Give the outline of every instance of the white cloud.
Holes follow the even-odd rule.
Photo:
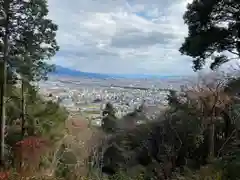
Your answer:
[[[49,0],[49,17],[60,26],[57,36],[58,41],[61,48],[59,52],[53,59],[54,63],[83,71],[91,72],[110,73],[118,73],[130,74],[134,73],[141,74],[188,74],[192,72],[191,66],[191,60],[185,57],[181,56],[178,50],[187,31],[187,27],[183,23],[182,16],[185,10],[186,0],[106,0],[71,0],[65,1],[53,0]]]

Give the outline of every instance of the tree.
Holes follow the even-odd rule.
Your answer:
[[[216,151],[215,143],[216,145],[216,127],[219,123],[222,120],[220,119],[224,120],[226,127],[228,130],[228,126],[227,124],[231,123],[231,119],[225,118],[224,114],[228,113],[229,108],[228,108],[231,103],[231,98],[228,94],[224,92],[224,84],[222,80],[215,80],[214,83],[210,83],[208,84],[204,81],[200,83],[195,87],[186,91],[187,96],[190,101],[189,101],[197,111],[202,124],[208,131],[208,139],[209,157],[210,159],[214,157]],[[224,133],[228,134],[227,132]]]
[[[31,81],[38,81],[42,79],[46,79],[48,72],[53,70],[53,66],[47,64],[45,60],[50,59],[59,49],[55,37],[56,37],[57,25],[50,20],[46,18],[48,12],[46,0],[5,0],[0,2],[0,7],[2,10],[4,16],[1,20],[0,36],[2,41],[1,48],[3,53],[0,70],[1,72],[1,93],[0,97],[1,109],[1,150],[0,152],[1,162],[3,162],[4,150],[4,137],[5,115],[6,87],[9,79],[14,79],[18,75],[20,75],[22,82],[23,95],[27,84]],[[25,112],[22,112],[22,122],[24,117]],[[24,97],[22,105],[24,106]],[[24,133],[24,125],[22,128]]]
[[[105,107],[105,108],[102,113],[102,116],[111,115],[115,115],[115,110],[112,104],[108,102]]]
[[[55,55],[59,48],[56,41],[56,32],[58,28],[52,21],[46,18],[48,13],[47,4],[47,0],[33,0],[27,1],[9,0],[10,5],[9,8],[9,19],[8,23],[9,27],[9,55],[8,64],[13,75],[17,73],[18,74],[25,79],[29,81],[37,81],[46,78],[48,72],[54,70],[54,66],[50,65],[45,61]]]
[[[179,100],[177,94],[177,92],[173,90],[170,90],[168,95],[167,96],[167,100],[169,105],[173,107],[179,106],[180,105]]]
[[[2,43],[3,41],[2,48],[2,58],[0,66],[1,75],[0,76],[1,77],[0,88],[1,95],[0,96],[0,116],[1,120],[0,133],[0,141],[1,145],[0,150],[0,164],[2,168],[4,165],[5,159],[4,161],[5,153],[5,132],[6,114],[5,116],[6,110],[6,94],[7,74],[7,63],[8,59],[9,43],[9,39],[8,41],[9,35],[9,23],[8,25],[9,19],[9,9],[10,5],[8,1],[3,1],[5,2],[1,2],[1,9],[3,16],[1,26],[2,32],[0,33],[2,36]]]
[[[205,64],[207,59],[212,58],[213,61],[210,66],[211,69],[215,69],[220,66],[220,65],[233,59],[239,59],[240,51],[240,15],[239,17],[240,9],[240,2],[237,0],[195,0],[190,4],[188,4],[187,9],[183,17],[185,22],[188,26],[188,35],[185,40],[180,49],[180,52],[185,55],[187,55],[194,58],[193,63],[194,64],[193,69],[198,70],[202,68]]]
[[[102,127],[105,132],[110,133],[114,132],[116,128],[116,123],[117,117],[115,115],[115,110],[112,104],[111,103],[107,103],[105,108],[102,113],[103,118],[102,121]]]

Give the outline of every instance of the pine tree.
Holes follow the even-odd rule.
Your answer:
[[[53,66],[48,64],[45,60],[50,59],[59,50],[59,46],[57,45],[56,38],[57,25],[45,17],[48,15],[47,0],[0,0],[0,8],[3,12],[4,18],[1,19],[0,36],[2,42],[1,46],[2,54],[0,65],[0,84],[1,88],[0,101],[1,109],[0,113],[1,127],[1,141],[0,160],[3,165],[4,159],[4,141],[5,119],[6,87],[9,79],[14,80],[16,76],[20,75],[22,82],[22,89],[24,95],[27,85],[32,81],[38,81],[47,77],[47,73],[55,69]],[[24,122],[24,116],[25,112],[22,112],[22,119]],[[25,107],[24,97],[22,107]],[[23,128],[23,133],[24,131],[24,125]]]
[[[220,0],[194,0],[192,3],[188,4],[187,9],[183,17],[185,22],[188,26],[188,35],[185,40],[180,49],[180,52],[193,58],[194,70],[199,70],[205,65],[206,61],[212,59],[213,62],[209,68],[214,69],[220,66],[220,65],[233,59],[239,59],[240,53],[240,2],[237,0],[226,1]],[[229,55],[230,53],[231,57]]]
[[[112,104],[111,103],[107,103],[105,108],[102,113],[103,117],[102,122],[102,126],[103,130],[107,133],[111,133],[115,132],[116,128],[116,122],[117,118],[115,114],[115,110]]]

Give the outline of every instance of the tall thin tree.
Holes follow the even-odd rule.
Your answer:
[[[3,168],[5,164],[5,129],[6,117],[5,113],[6,109],[5,102],[6,104],[6,89],[7,73],[7,69],[8,53],[9,49],[8,48],[9,28],[9,22],[8,24],[9,18],[9,13],[10,1],[8,0],[4,0],[1,4],[2,9],[4,18],[3,29],[4,29],[3,32],[3,55],[1,59],[0,67],[0,71],[1,75],[0,76],[1,80],[0,85],[1,92],[0,99],[0,116],[1,120],[0,133],[0,141],[1,145],[0,150],[0,166]]]
[[[25,118],[26,110],[26,103],[25,101],[26,97],[25,99],[26,94],[25,89],[25,82],[24,77],[22,77],[21,82],[21,99],[22,97],[21,102],[22,100],[21,105],[21,109],[22,107],[21,112],[21,119],[22,123],[21,124],[21,128],[22,138],[24,138],[25,134],[25,126],[26,122],[25,124],[26,120]]]

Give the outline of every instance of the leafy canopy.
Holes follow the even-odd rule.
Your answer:
[[[194,58],[193,63],[194,64],[193,69],[197,70],[201,69],[203,65],[205,65],[207,59],[211,58],[213,61],[210,66],[211,69],[214,69],[220,66],[220,65],[233,59],[238,59],[240,54],[240,0],[195,0],[190,4],[188,4],[187,9],[183,17],[185,22],[188,26],[188,35],[185,40],[180,49],[180,52],[185,55],[187,55]]]
[[[58,28],[51,20],[47,18],[48,13],[47,0],[20,0],[9,0],[10,5],[8,10],[7,8],[8,16],[8,24],[9,30],[8,34],[9,40],[9,53],[8,64],[11,68],[10,67],[13,76],[16,72],[17,73],[25,77],[29,81],[37,81],[43,79],[45,79],[48,72],[53,70],[53,67],[51,65],[47,64],[46,60],[50,59],[59,49],[56,40],[56,32]],[[0,34],[4,34],[4,28],[0,29]],[[3,1],[0,1],[0,6],[3,7]]]

